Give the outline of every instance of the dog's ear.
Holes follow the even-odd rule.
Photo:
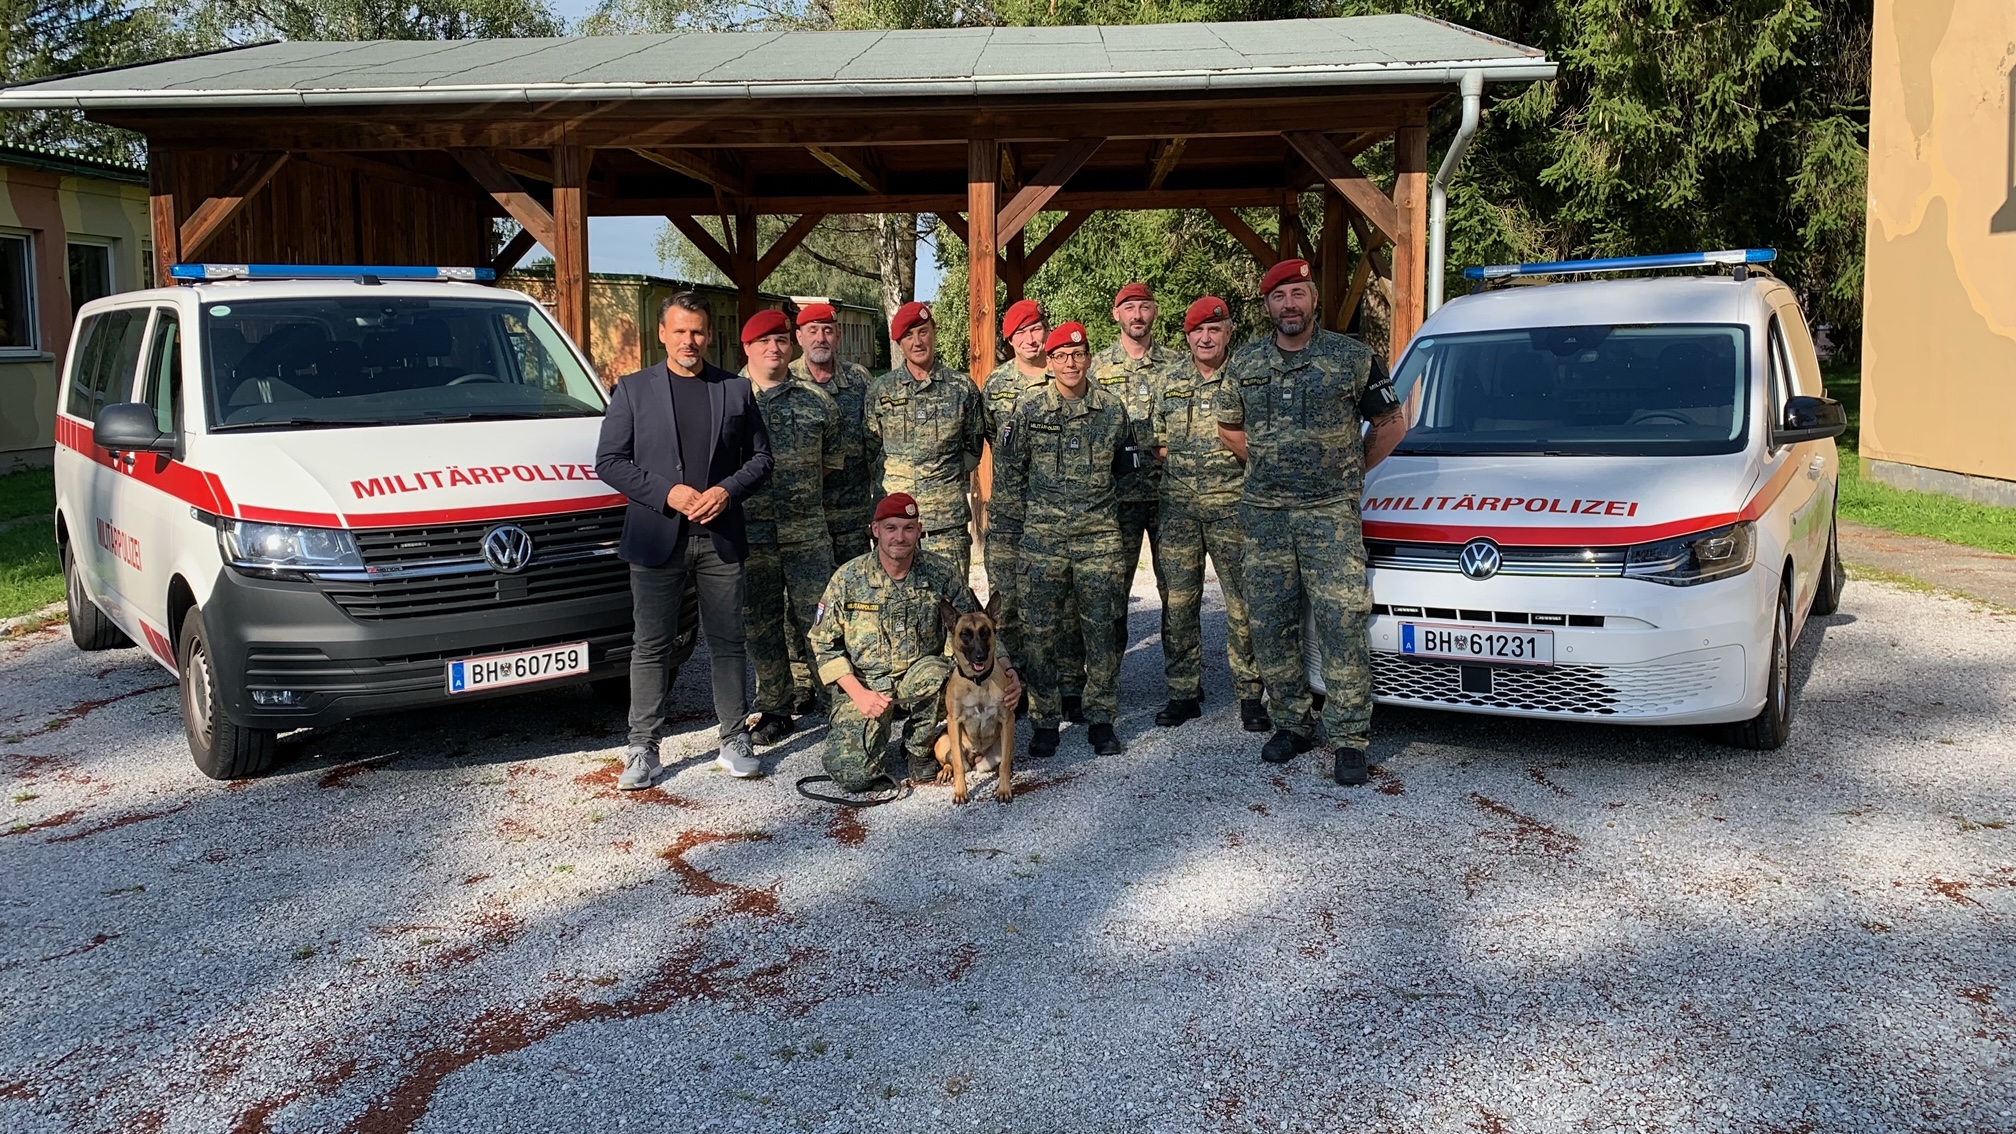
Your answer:
[[[954,633],[961,614],[954,605],[945,600],[941,599],[938,605],[942,625],[948,635]]]
[[[993,588],[983,611],[989,619],[999,625],[1000,615],[1005,596],[1005,590],[998,588]]]

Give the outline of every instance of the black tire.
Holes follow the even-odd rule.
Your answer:
[[[1838,541],[1838,513],[1831,521],[1825,555],[1820,570],[1820,576],[1811,607],[1812,615],[1825,616],[1835,614],[1838,610],[1847,579],[1844,565],[1839,554]]]
[[[1722,740],[1731,746],[1763,751],[1774,750],[1782,746],[1789,737],[1792,713],[1790,650],[1791,642],[1791,595],[1789,586],[1782,583],[1775,615],[1769,664],[1771,668],[1765,704],[1757,715],[1749,720],[1722,726]]]
[[[67,542],[59,550],[66,585],[66,608],[72,642],[82,651],[95,652],[131,647],[133,643],[90,599],[83,586],[80,572]]]
[[[192,609],[183,620],[177,643],[181,695],[187,741],[197,768],[212,780],[232,780],[254,777],[269,771],[276,759],[276,730],[243,727],[232,722],[225,713],[216,681],[205,627],[199,610]]]

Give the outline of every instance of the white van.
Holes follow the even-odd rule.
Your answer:
[[[56,537],[63,557],[72,640],[85,651],[137,645],[180,679],[187,736],[197,767],[215,779],[256,775],[272,765],[278,732],[357,716],[575,681],[593,681],[615,700],[624,696],[631,627],[627,570],[616,554],[625,499],[597,479],[592,466],[606,396],[585,360],[532,298],[475,283],[488,270],[177,265],[188,285],[128,293],[86,304],[71,339],[56,427]]]
[[[1712,724],[1737,745],[1774,749],[1787,738],[1793,708],[1789,654],[1809,616],[1837,609],[1845,577],[1836,546],[1837,437],[1846,428],[1842,406],[1826,397],[1812,340],[1793,290],[1761,269],[1769,250],[1744,250],[1469,270],[1486,290],[1448,303],[1426,321],[1394,372],[1410,426],[1396,453],[1368,475],[1362,516],[1374,605],[1370,628],[1376,702],[1508,716],[1661,725]],[[1723,274],[1524,285],[1527,278],[1723,264]]]

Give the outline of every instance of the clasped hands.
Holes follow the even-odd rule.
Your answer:
[[[725,487],[716,486],[703,492],[697,491],[686,484],[675,484],[668,493],[666,499],[667,505],[695,523],[708,524],[725,512],[732,502]]]

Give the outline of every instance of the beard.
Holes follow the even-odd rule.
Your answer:
[[[830,364],[835,356],[835,349],[830,346],[821,345],[807,348],[806,356],[812,363],[822,366]]]
[[[1277,330],[1280,334],[1292,337],[1303,332],[1308,326],[1309,318],[1306,314],[1298,312],[1286,312],[1276,318],[1275,323]]]

